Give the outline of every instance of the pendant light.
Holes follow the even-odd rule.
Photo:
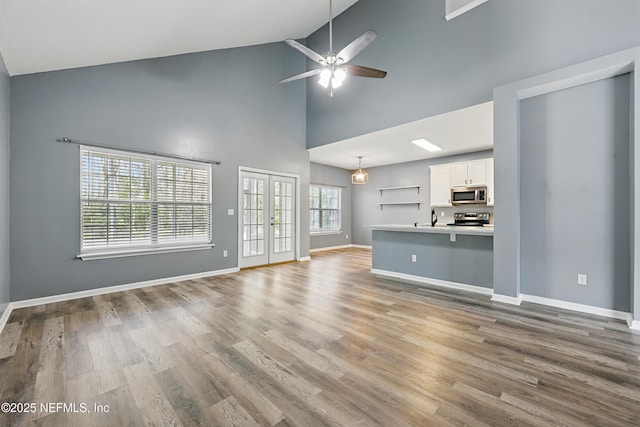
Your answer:
[[[359,159],[358,168],[352,175],[352,184],[366,184],[368,181],[368,173],[362,170],[361,165],[361,160],[363,156],[359,156],[358,159]]]

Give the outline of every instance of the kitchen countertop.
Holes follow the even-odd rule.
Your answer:
[[[437,224],[433,227],[429,224],[418,224],[417,227],[412,224],[383,224],[381,225],[370,225],[371,229],[375,231],[389,231],[406,232],[425,233],[448,234],[473,235],[484,236],[494,236],[494,226],[492,225],[479,227],[469,226],[450,226]]]

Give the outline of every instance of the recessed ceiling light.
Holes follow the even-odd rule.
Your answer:
[[[440,151],[443,149],[424,138],[419,138],[421,139],[412,140],[411,142],[420,147],[430,152],[435,152]]]

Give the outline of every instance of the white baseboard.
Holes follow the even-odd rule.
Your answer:
[[[366,249],[371,250],[372,248],[372,246],[370,245],[362,245],[352,244],[351,247],[356,248],[362,249]]]
[[[471,285],[429,278],[384,270],[372,269],[372,273],[381,276],[440,287],[466,291],[486,295],[491,295],[493,301],[516,305],[520,305],[524,301],[580,312],[602,316],[626,321],[630,329],[640,330],[640,320],[634,320],[630,313],[542,297],[532,295],[520,294],[518,298],[494,293],[492,289]],[[10,302],[0,318],[0,333],[2,332],[14,309],[23,308],[99,295],[171,283],[239,272],[239,267],[171,277],[120,285],[25,300]],[[354,245],[347,245],[344,247],[358,247],[368,249],[371,247]],[[309,261],[311,257],[303,257],[299,261]],[[315,251],[326,250],[331,250],[328,248],[323,248]]]
[[[304,262],[312,260],[310,256],[304,256],[306,257],[302,257],[297,260],[300,262]]]
[[[312,249],[311,248],[310,253],[326,251],[334,250],[339,249],[358,248],[363,249],[367,249],[371,250],[372,246],[360,245],[351,244],[347,244],[345,245],[335,246],[329,247],[325,247]]]
[[[9,305],[11,309],[23,308],[52,303],[65,301],[94,296],[135,289],[165,284],[182,281],[238,272],[238,267],[228,269],[211,271],[173,277],[157,279],[146,281],[87,290],[38,298],[24,300],[12,302]]]
[[[350,244],[346,244],[346,245],[335,246],[329,247],[325,247],[312,249],[311,248],[310,253],[326,251],[340,249],[344,249],[354,247]]]
[[[640,330],[640,320],[634,320],[630,313],[570,302],[525,294],[521,294],[517,297],[513,297],[494,293],[492,289],[471,285],[458,283],[394,272],[384,270],[372,269],[371,272],[377,275],[414,282],[467,291],[487,295],[492,295],[491,300],[512,305],[520,305],[524,301],[568,310],[626,321],[630,329]]]
[[[520,305],[522,301],[522,300],[521,296],[517,297],[513,297],[500,294],[496,294],[494,293],[491,299],[494,301],[512,305]]]
[[[3,331],[6,324],[7,323],[13,309],[12,304],[13,303],[8,303],[1,317],[0,318],[0,334]]]
[[[377,269],[370,270],[373,274],[385,277],[403,280],[414,282],[420,284],[425,284],[445,288],[461,290],[486,295],[493,295],[493,290],[490,288],[453,282],[413,275]]]
[[[626,321],[632,328],[630,321],[633,323],[640,323],[639,321],[633,321],[630,313],[609,309],[570,302],[532,295],[524,294],[519,295],[523,301],[570,310],[590,314]]]

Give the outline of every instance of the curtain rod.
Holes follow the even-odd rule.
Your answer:
[[[145,150],[124,148],[116,146],[113,146],[72,139],[65,137],[55,140],[58,142],[76,144],[99,148],[119,150],[127,152],[150,155],[154,155],[177,159],[190,161],[194,161],[213,164],[220,165],[222,161],[217,161],[205,159],[195,158],[177,155]]]

